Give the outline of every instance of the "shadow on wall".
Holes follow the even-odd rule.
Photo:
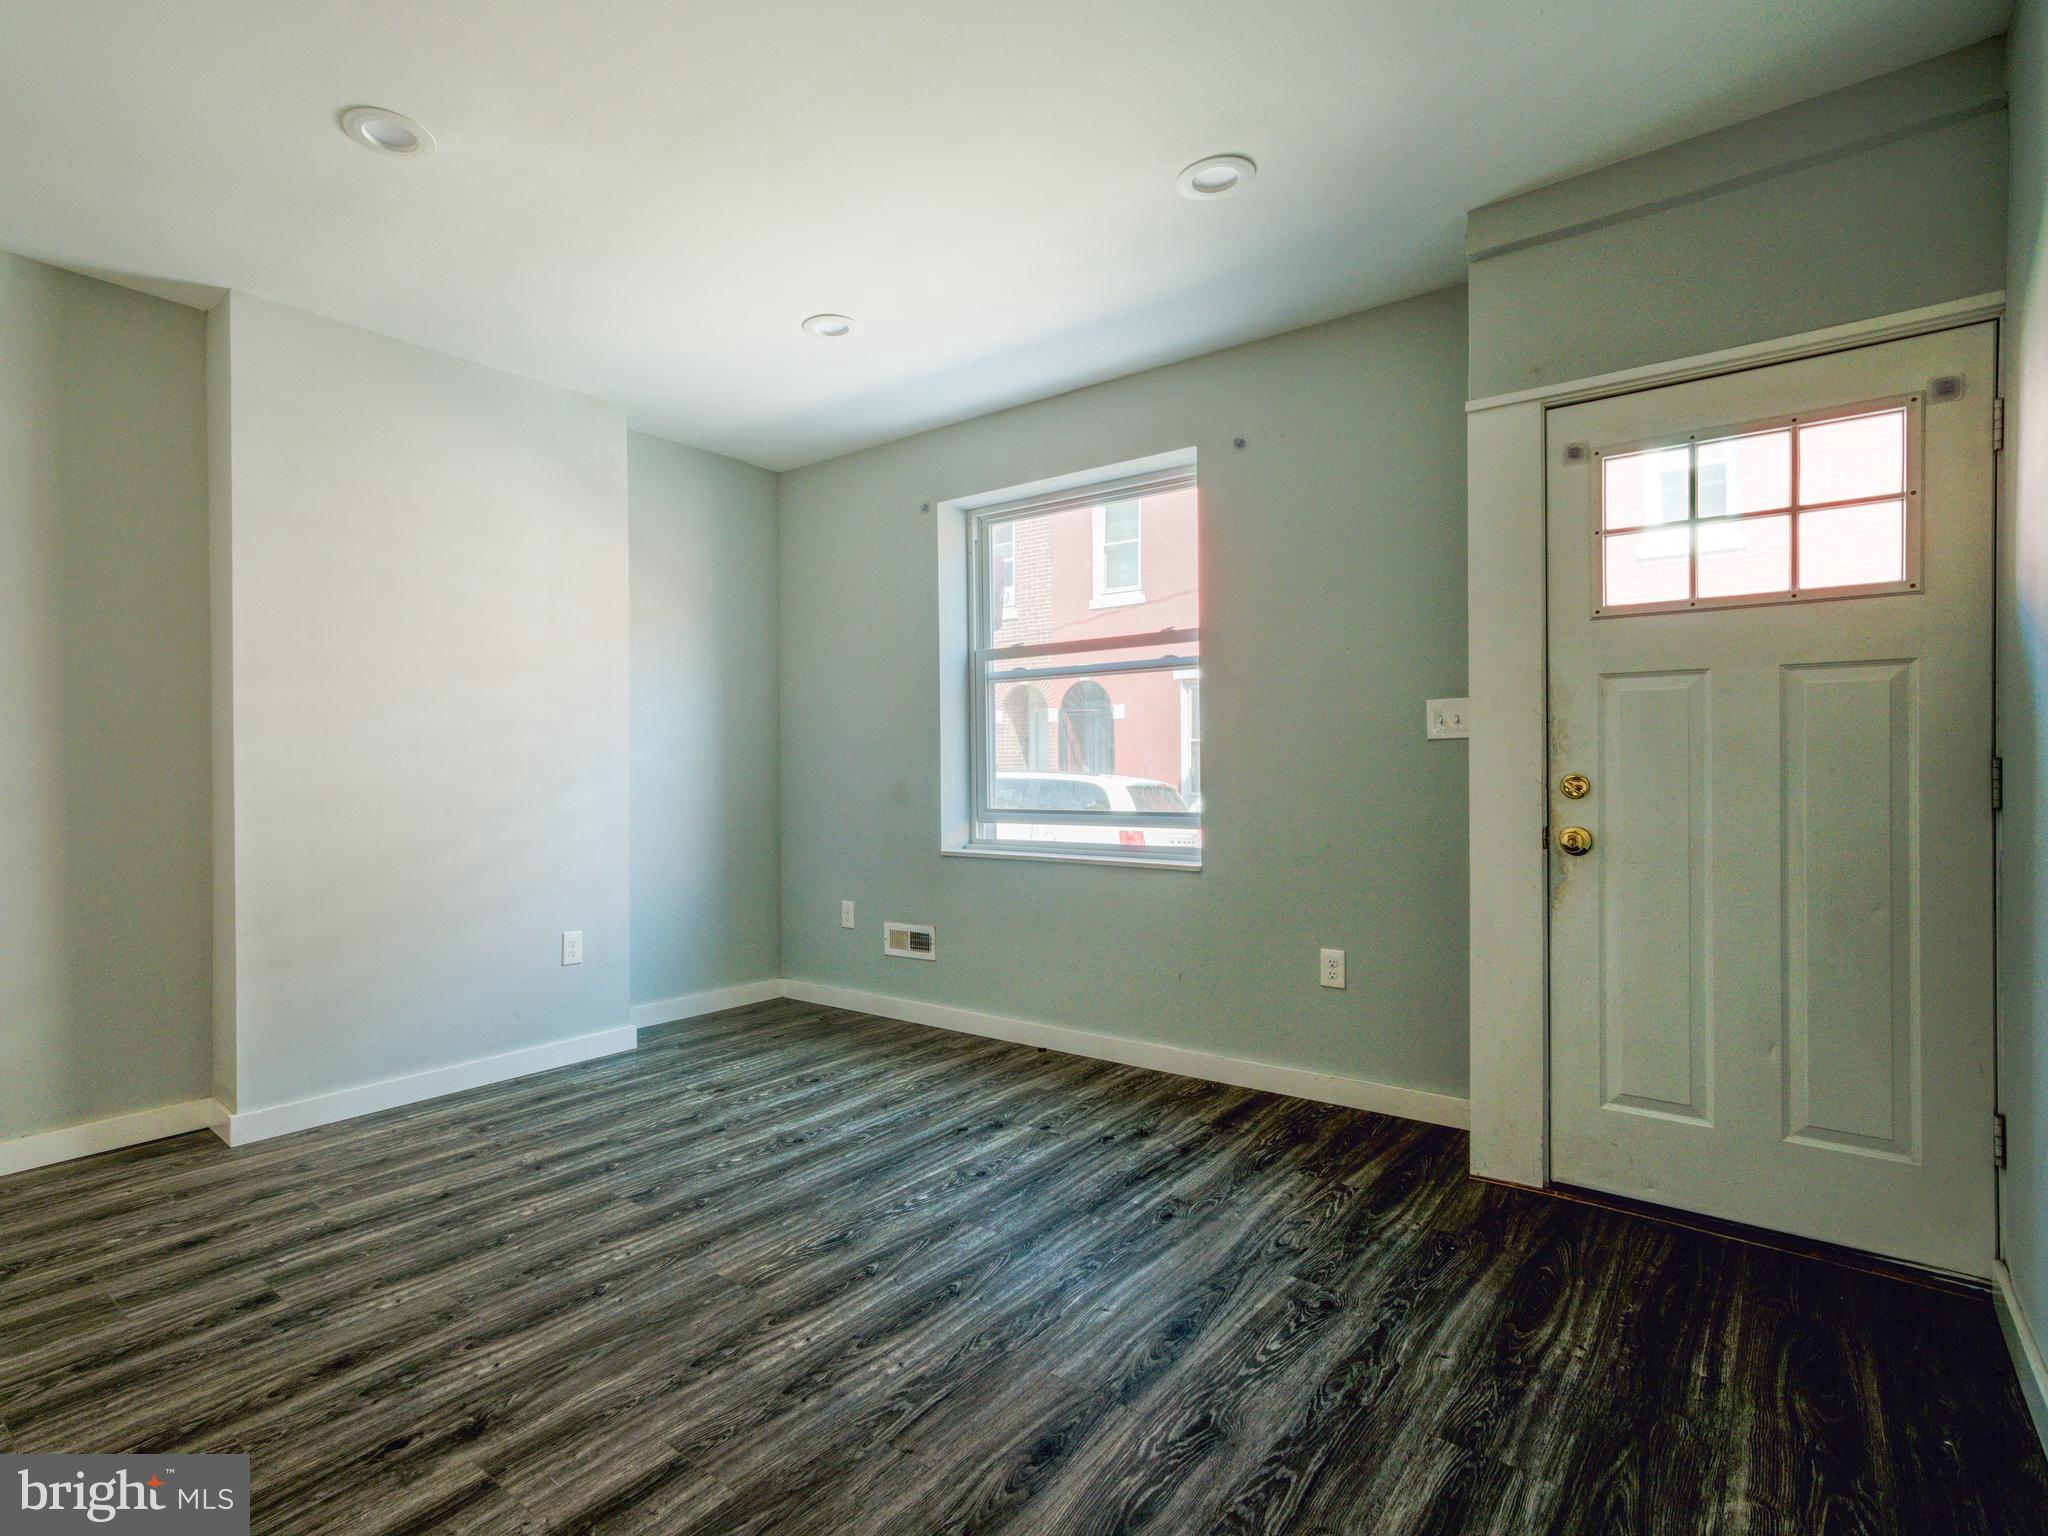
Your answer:
[[[636,433],[629,438],[632,594],[632,1000],[644,1004],[779,975],[778,724],[775,479],[764,470]]]

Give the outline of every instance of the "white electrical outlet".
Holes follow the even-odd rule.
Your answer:
[[[1463,698],[1427,700],[1426,705],[1426,738],[1431,739],[1469,739],[1470,700]]]
[[[580,965],[583,961],[583,933],[579,931],[563,931],[561,941],[561,965],[566,966]]]
[[[855,927],[855,904],[852,900],[841,901],[840,912],[840,920],[842,928],[851,929]]]
[[[1345,970],[1345,950],[1326,948],[1320,951],[1319,982],[1322,987],[1342,989],[1346,987]]]

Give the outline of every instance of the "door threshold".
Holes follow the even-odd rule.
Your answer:
[[[1649,1220],[1660,1224],[1794,1256],[1815,1259],[1863,1273],[1877,1275],[1952,1294],[1980,1297],[1990,1294],[1990,1282],[1953,1272],[1884,1257],[1841,1245],[1806,1238],[1576,1186],[1554,1184],[1533,1193]]]

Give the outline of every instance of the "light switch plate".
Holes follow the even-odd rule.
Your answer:
[[[1470,704],[1467,698],[1431,699],[1426,704],[1426,737],[1430,739],[1464,739],[1469,737]]]

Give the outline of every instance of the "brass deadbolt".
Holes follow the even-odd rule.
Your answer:
[[[1583,774],[1569,773],[1560,780],[1559,790],[1565,797],[1574,800],[1583,798],[1591,792],[1591,783]]]
[[[1558,834],[1557,842],[1560,849],[1567,854],[1574,856],[1582,856],[1592,849],[1594,842],[1593,836],[1586,828],[1575,826],[1564,827]]]

